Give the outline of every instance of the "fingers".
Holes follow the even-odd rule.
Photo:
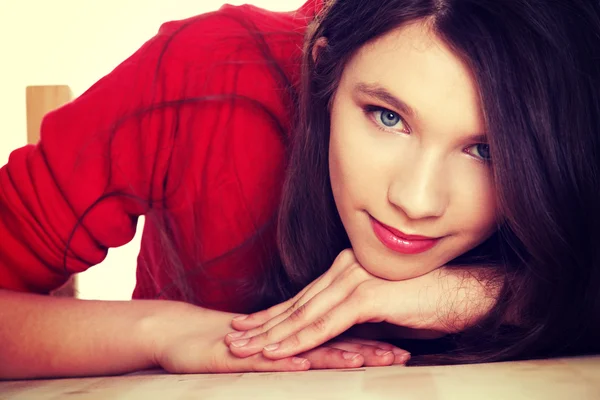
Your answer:
[[[303,328],[316,318],[330,310],[331,307],[336,305],[346,297],[345,289],[339,287],[315,293],[317,294],[311,299],[306,299],[302,298],[282,313],[264,324],[254,329],[249,330],[242,334],[237,332],[226,335],[225,342],[229,345],[236,341],[240,344],[240,340],[247,339],[251,339],[249,344],[244,348],[248,351],[255,347],[258,353],[262,347],[256,346],[264,346],[275,340],[280,340]],[[304,296],[309,296],[311,292],[307,292]],[[252,353],[245,353],[248,355]]]
[[[290,301],[283,303],[286,307],[280,314],[273,317],[255,328],[246,330],[243,335],[230,334],[226,336],[225,340],[228,345],[234,340],[238,340],[244,338],[251,338],[269,330],[283,321],[291,314],[304,306],[308,302],[318,293],[322,290],[317,281],[313,287],[317,290],[308,290],[300,297],[296,297]]]
[[[232,327],[239,331],[247,331],[267,322],[280,314],[290,307],[295,301],[309,289],[310,285],[305,288],[296,296],[284,302],[258,312],[247,315],[236,316],[232,321]]]
[[[386,366],[397,364],[404,364],[408,358],[398,361],[392,350],[386,350],[374,345],[357,343],[341,340],[332,342],[301,354],[301,357],[292,357],[279,360],[270,360],[259,354],[243,359],[236,359],[229,371],[234,372],[248,371],[261,372],[283,372],[302,371],[310,369],[345,369],[365,367]]]
[[[349,352],[358,353],[362,355],[365,359],[364,366],[404,365],[410,358],[410,353],[393,345],[383,342],[367,340],[357,339],[349,337],[345,337],[328,343],[329,346]]]
[[[409,353],[388,343],[348,337],[336,339],[321,346],[303,353],[298,357],[293,357],[277,360],[270,360],[259,354],[242,359],[232,359],[229,371],[234,372],[250,371],[259,372],[281,372],[302,371],[310,369],[342,369],[397,365],[404,365],[410,357]]]
[[[275,360],[267,359],[261,354],[246,358],[236,358],[221,341],[212,346],[208,346],[203,342],[196,340],[184,345],[178,344],[171,347],[160,360],[159,365],[168,372],[180,374],[250,372],[269,372],[302,371],[310,369],[311,365],[305,357],[292,357]]]
[[[281,372],[304,371],[311,368],[311,362],[305,357],[294,357],[278,360],[269,360],[259,354],[258,355],[244,359],[234,359],[230,368],[231,372],[245,372],[249,371],[258,372]]]
[[[358,322],[356,312],[360,309],[356,301],[351,298],[336,306],[325,315],[314,317],[307,306],[306,316],[302,316],[309,324],[302,322],[303,328],[288,335],[286,326],[282,327],[283,336],[280,332],[271,334],[277,327],[254,338],[233,342],[230,347],[230,352],[239,357],[246,357],[261,351],[266,358],[275,359],[290,357],[314,348],[336,337]],[[295,322],[288,319],[280,325],[288,324],[292,328]]]
[[[232,327],[239,331],[248,331],[254,329],[256,332],[245,336],[250,337],[269,329],[272,326],[281,321],[287,310],[294,310],[296,304],[302,304],[308,301],[317,293],[324,289],[328,284],[322,276],[310,284],[294,297],[282,303],[276,305],[265,310],[248,315],[244,315],[236,317],[232,320]]]
[[[336,369],[359,368],[364,366],[365,358],[359,353],[354,352],[327,346],[323,346],[308,351],[302,354],[302,357],[307,359],[310,363],[311,369]]]
[[[330,269],[306,287],[299,293],[291,299],[262,311],[248,315],[241,315],[233,319],[232,326],[235,330],[242,331],[247,331],[251,329],[257,329],[261,332],[254,332],[245,337],[254,336],[259,333],[263,332],[282,321],[285,317],[293,312],[297,307],[306,303],[318,293],[326,289],[338,276],[343,271],[345,267],[357,261],[351,249],[346,249],[339,254],[334,261]],[[263,325],[277,317],[281,316],[267,325]],[[239,340],[240,335],[236,336]]]
[[[343,285],[332,286],[318,294],[307,303],[299,307],[279,324],[266,331],[255,336],[251,336],[252,333],[230,342],[230,352],[239,357],[246,357],[263,351],[266,347],[270,348],[286,338],[293,338],[296,333],[312,326],[312,334],[304,335],[303,340],[311,339],[311,345],[307,345],[307,342],[296,345],[300,346],[294,355],[311,349],[337,336],[354,324],[357,308],[352,309],[348,314],[342,315],[338,313],[333,315],[338,317],[338,321],[334,324],[325,324],[326,320],[331,318],[331,310],[344,301],[348,295],[347,288]],[[346,329],[340,331],[328,329],[331,327],[337,327],[341,325]]]
[[[302,356],[310,361],[311,369],[334,369],[383,366],[398,365],[404,365],[410,357],[409,353],[392,345],[386,343],[374,341],[350,340],[347,338],[341,338],[325,344],[315,349],[302,353]]]
[[[317,294],[308,302],[299,306],[290,314],[285,313],[276,320],[283,319],[280,323],[271,327],[265,331],[258,329],[243,333],[238,332],[228,335],[226,341],[230,346],[230,352],[239,357],[248,357],[261,351],[270,358],[267,354],[272,353],[274,358],[279,358],[278,353],[284,349],[278,345],[283,341],[294,349],[283,353],[291,356],[312,349],[339,335],[356,323],[361,322],[362,314],[366,316],[371,307],[361,300],[364,296],[355,295],[358,291],[361,282],[365,282],[365,277],[361,268],[351,268],[343,271],[329,287]]]
[[[278,343],[273,343],[263,347],[263,355],[268,358],[272,359],[276,359],[293,356],[300,353],[316,347],[321,344],[335,337],[344,332],[356,323],[363,322],[349,316],[355,315],[360,306],[353,297],[336,306],[331,312],[316,319],[312,323],[301,330],[287,337]]]

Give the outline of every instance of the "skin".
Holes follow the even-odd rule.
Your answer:
[[[226,373],[256,371],[299,371],[324,368],[353,368],[365,366],[379,366],[404,363],[407,359],[406,352],[391,345],[371,340],[347,339],[341,338],[299,353],[297,357],[272,360],[258,354],[243,359],[232,355],[222,338],[230,329],[230,322],[234,314],[205,309],[186,303],[162,300],[98,301],[64,298],[0,290],[0,380],[118,375],[146,369],[161,368],[172,373]]]
[[[349,62],[343,74],[331,107],[330,175],[336,205],[358,261],[369,272],[378,277],[390,280],[405,280],[425,274],[445,264],[486,240],[496,229],[494,185],[490,165],[485,160],[486,148],[481,146],[484,125],[476,86],[466,65],[423,23],[414,23],[400,28],[361,48]],[[370,216],[387,225],[408,234],[442,238],[433,248],[421,254],[407,255],[396,252],[383,245],[375,235],[370,222]],[[384,89],[394,97],[403,101],[413,111],[404,110],[372,93],[366,93],[361,87]],[[365,112],[365,106],[380,106],[381,110]]]
[[[476,280],[467,280],[453,271],[440,276],[444,269],[438,267],[487,238],[494,228],[493,184],[488,166],[481,162],[469,136],[483,131],[475,87],[465,66],[422,25],[404,27],[364,47],[349,62],[332,105],[331,154],[331,176],[336,202],[354,249],[342,252],[330,270],[294,298],[268,310],[231,322],[236,332],[222,340],[229,328],[232,314],[206,310],[186,304],[163,301],[102,302],[62,299],[0,290],[0,375],[0,379],[11,379],[120,374],[158,366],[175,373],[254,371],[296,371],[311,368],[343,368],[376,365],[404,364],[409,354],[384,343],[352,339],[329,342],[350,327],[363,322],[387,322],[396,326],[447,331],[438,314],[466,315],[475,319],[489,308],[478,306],[475,313],[471,305],[487,296]],[[417,256],[404,256],[390,251],[374,237],[366,213],[406,233],[445,237],[436,248]],[[390,104],[354,91],[358,83],[378,84],[410,104],[418,118],[403,114],[408,129],[379,129],[374,118],[360,109],[370,103],[400,113]],[[468,282],[475,287],[463,290]]]
[[[343,333],[353,326],[367,322],[385,322],[395,326],[427,331],[425,336],[434,337],[439,333],[459,331],[486,313],[494,302],[493,291],[477,278],[456,270],[444,271],[443,265],[488,239],[497,227],[495,192],[477,88],[467,66],[423,23],[414,23],[400,28],[364,46],[349,60],[331,105],[330,176],[336,205],[353,247],[341,253],[328,271],[294,298],[263,312],[237,318],[231,325],[239,332],[228,335],[225,340],[233,354],[243,358],[262,352],[265,357],[273,359],[288,357],[316,346]],[[386,247],[376,236],[371,225],[371,217],[406,234],[441,238],[433,248],[416,255],[401,254]],[[313,55],[328,42],[321,38]]]

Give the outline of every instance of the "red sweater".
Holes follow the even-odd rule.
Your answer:
[[[213,308],[244,312],[249,306],[244,288],[237,280],[261,280],[261,266],[274,249],[275,229],[271,223],[258,240],[248,242],[276,213],[286,161],[285,144],[289,137],[291,99],[285,85],[286,79],[293,86],[299,82],[302,43],[306,27],[320,6],[320,0],[312,0],[292,13],[273,13],[250,6],[224,6],[219,11],[163,25],[157,35],[77,99],[44,117],[40,142],[14,151],[0,173],[0,287],[21,291],[47,293],[64,283],[70,274],[81,272],[103,260],[109,248],[125,245],[134,237],[138,217],[147,214],[139,257],[134,298],[183,298],[173,285],[174,275],[166,256],[171,248],[199,300]],[[283,76],[274,72],[272,60],[283,70]],[[171,240],[164,241],[165,227]]]

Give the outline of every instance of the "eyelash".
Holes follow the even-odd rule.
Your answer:
[[[470,155],[478,161],[483,163],[487,165],[489,165],[492,163],[492,159],[491,158],[487,159],[474,155],[469,152],[468,154]],[[469,147],[470,148],[475,147],[481,145],[489,145],[486,143],[477,143]]]
[[[365,105],[364,110],[365,114],[374,122],[377,128],[385,132],[398,133],[398,130],[387,127],[382,126],[380,121],[377,121],[373,114],[377,112],[385,113],[386,112],[392,113],[397,115],[401,122],[403,126],[408,127],[408,125],[402,116],[398,113],[388,109],[381,107],[373,105]],[[406,134],[410,134],[410,129],[402,131],[399,132]]]
[[[399,132],[405,134],[410,134],[411,132],[404,118],[400,114],[396,112],[383,107],[372,105],[365,105],[363,109],[368,118],[371,119],[377,128],[382,131],[385,132],[397,134]],[[407,127],[407,129],[399,131],[391,128],[382,126],[382,124],[373,114],[378,112],[383,113],[388,112],[397,115],[399,119],[403,126]],[[471,155],[474,159],[487,165],[491,164],[491,159],[486,159],[479,157],[475,155],[468,151],[467,154]],[[487,143],[477,143],[468,147],[470,148],[475,147],[481,145],[487,145]]]

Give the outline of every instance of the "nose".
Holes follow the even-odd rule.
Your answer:
[[[402,211],[409,218],[415,220],[442,216],[447,208],[449,195],[442,161],[433,154],[420,154],[422,155],[399,167],[388,190],[388,199],[394,206]]]

